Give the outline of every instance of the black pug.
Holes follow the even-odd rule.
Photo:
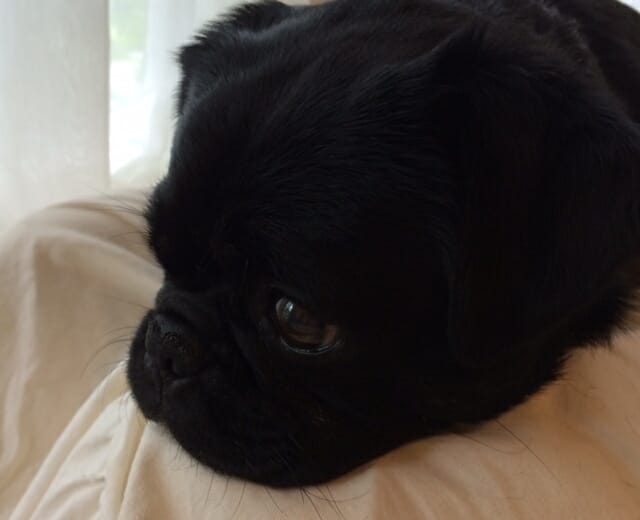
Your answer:
[[[154,309],[144,318],[131,347],[128,374],[134,396],[146,417],[164,425],[189,454],[217,471],[274,486],[306,485],[331,479],[405,442],[490,419],[519,403],[559,375],[564,360],[575,347],[604,343],[628,318],[640,272],[640,15],[612,0],[339,0],[322,6],[292,7],[273,1],[243,6],[207,28],[179,53],[183,74],[178,97],[178,118],[169,171],[151,196],[146,214],[149,243],[166,275]]]

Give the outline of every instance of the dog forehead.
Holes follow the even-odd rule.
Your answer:
[[[245,109],[242,116],[227,118],[217,103],[201,103],[200,109],[184,115],[176,132],[169,171],[156,193],[159,202],[178,219],[192,215],[205,215],[213,227],[231,221],[259,220],[292,228],[334,216],[345,215],[360,200],[376,189],[375,175],[365,175],[356,163],[365,161],[350,156],[354,148],[340,142],[341,129],[337,121],[324,120],[305,132],[304,123],[298,124],[295,116],[272,125],[265,131],[261,117],[252,117],[250,110]],[[232,98],[229,103],[242,105],[242,101]]]
[[[295,233],[313,242],[327,236],[340,237],[366,223],[376,211],[390,222],[408,211],[401,202],[409,193],[414,200],[424,193],[423,178],[435,170],[429,147],[423,146],[430,131],[415,132],[417,116],[404,106],[390,114],[393,101],[384,96],[395,96],[403,103],[408,96],[386,85],[377,90],[373,81],[390,77],[392,67],[426,51],[440,36],[431,33],[426,43],[421,32],[397,40],[407,13],[388,30],[379,30],[380,39],[365,38],[368,32],[359,26],[352,31],[346,21],[325,33],[318,29],[309,33],[309,46],[291,46],[288,38],[281,38],[287,48],[255,57],[255,63],[226,64],[219,53],[215,69],[221,78],[215,79],[205,60],[197,61],[184,71],[186,79],[200,78],[177,122],[168,175],[155,194],[166,220],[177,234],[195,220],[212,235],[234,224],[273,236]],[[246,42],[244,32],[235,39],[234,45],[273,50],[266,40]],[[287,31],[299,31],[293,23]],[[388,38],[396,44],[384,45]],[[365,46],[355,45],[364,38]]]

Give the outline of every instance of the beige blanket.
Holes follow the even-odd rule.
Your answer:
[[[123,365],[130,336],[161,281],[161,273],[144,248],[141,219],[128,211],[142,206],[143,196],[129,193],[113,200],[77,202],[53,208],[27,220],[1,239],[0,261],[0,518],[85,519],[91,518],[166,519],[413,519],[640,519],[640,334],[620,337],[612,350],[590,350],[577,353],[570,361],[565,378],[511,412],[465,436],[445,435],[408,445],[328,485],[281,492],[220,476],[192,461],[165,433],[139,415],[128,391]]]

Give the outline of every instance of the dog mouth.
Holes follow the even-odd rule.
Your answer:
[[[169,379],[162,377],[156,363],[147,351],[145,351],[143,357],[142,369],[145,376],[148,380],[152,381],[156,396],[156,400],[160,409],[167,398],[179,392],[192,384],[191,378],[185,377],[174,379]]]
[[[165,422],[168,403],[194,383],[191,377],[179,377],[171,378],[164,376],[159,364],[147,347],[146,339],[154,312],[149,312],[142,321],[134,338],[129,351],[129,360],[127,366],[129,385],[140,410],[147,419],[161,424]]]

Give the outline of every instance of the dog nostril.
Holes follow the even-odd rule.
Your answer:
[[[195,335],[187,326],[177,319],[158,314],[153,319],[149,326],[146,342],[147,351],[154,359],[156,367],[166,376],[173,377],[185,377],[194,375],[200,371],[203,366],[203,356],[202,347]]]
[[[171,333],[169,333],[160,339],[162,344],[159,350],[158,358],[159,365],[161,369],[168,373],[175,373],[174,368],[174,358],[183,355],[178,351],[183,348],[180,344],[176,335]]]

